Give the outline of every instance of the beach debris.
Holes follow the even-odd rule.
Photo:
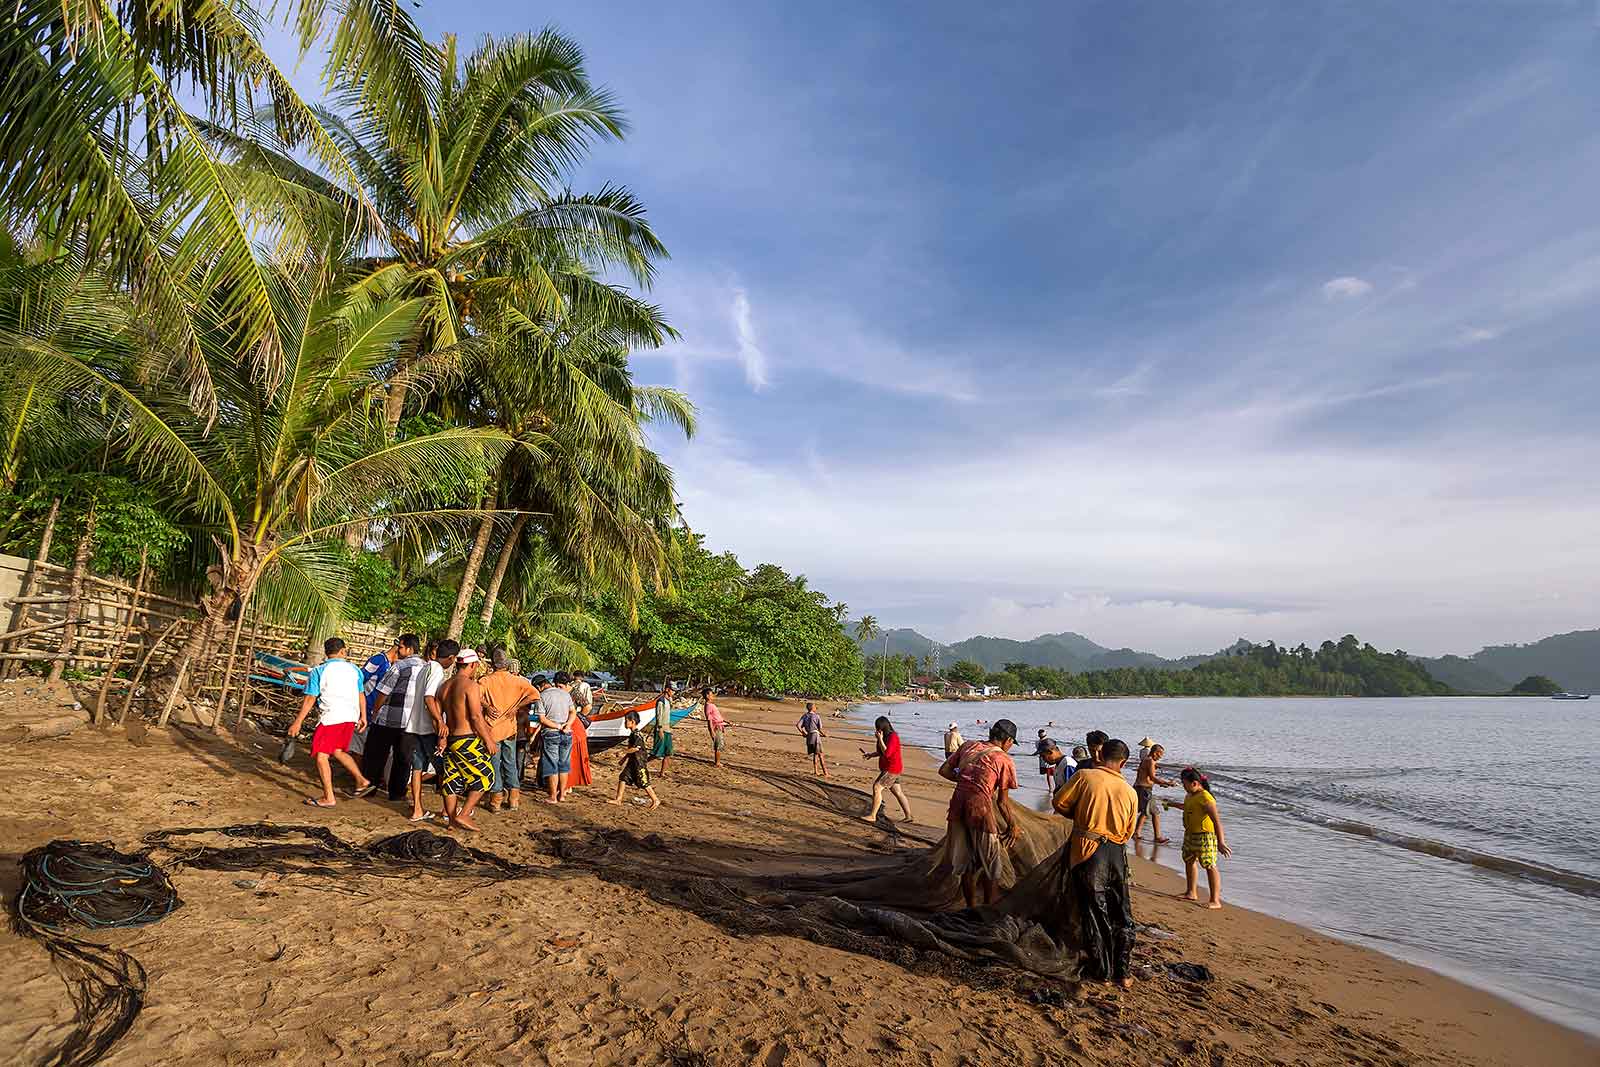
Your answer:
[[[1212,981],[1213,975],[1209,968],[1204,965],[1181,961],[1164,963],[1163,965],[1168,974],[1180,980],[1195,983],[1205,983]]]

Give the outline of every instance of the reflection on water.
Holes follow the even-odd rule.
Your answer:
[[[1581,704],[1508,698],[1318,699],[1150,699],[908,705],[886,708],[905,740],[938,751],[944,723],[957,718],[968,737],[984,736],[976,718],[1011,717],[1019,726],[1016,756],[1023,802],[1047,811],[1049,799],[1031,747],[1041,725],[1067,749],[1095,727],[1133,743],[1147,734],[1167,747],[1166,776],[1191,763],[1208,772],[1235,855],[1224,862],[1229,899],[1440,970],[1501,993],[1570,1025],[1600,1034],[1600,956],[1593,943],[1600,926],[1600,846],[1585,799],[1565,786],[1594,780],[1600,769],[1600,720]],[[1170,810],[1162,821],[1174,844],[1154,849],[1154,861],[1180,870],[1181,813]],[[1554,751],[1531,739],[1560,738]],[[1150,858],[1149,828],[1139,853]],[[1178,800],[1181,789],[1157,791]]]

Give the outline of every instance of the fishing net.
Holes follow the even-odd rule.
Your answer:
[[[992,984],[999,976],[972,981],[982,964],[1001,963],[1041,977],[1072,979],[1084,974],[1086,932],[1081,926],[1078,894],[1069,881],[1065,847],[1071,824],[1058,816],[1033,813],[1007,801],[1007,813],[1020,832],[1016,844],[1005,852],[999,884],[1002,894],[995,907],[966,910],[959,879],[950,866],[950,842],[911,830],[907,834],[928,847],[898,850],[886,856],[843,859],[825,874],[783,871],[781,858],[764,864],[748,853],[723,859],[697,848],[676,847],[658,836],[606,830],[535,835],[534,840],[569,866],[585,868],[606,880],[627,884],[666,902],[689,908],[740,932],[790,935],[907,964],[939,957],[977,966],[955,968],[972,984]],[[864,816],[870,801],[861,791],[810,778],[768,773],[760,778],[808,804],[845,815]]]
[[[13,927],[19,934],[40,940],[67,987],[75,1008],[73,1028],[45,1063],[50,1067],[79,1067],[97,1062],[130,1028],[143,1006],[147,974],[135,958],[119,949],[76,938],[65,932],[70,926],[104,929],[145,925],[164,918],[182,904],[165,873],[144,856],[122,853],[105,843],[53,841],[24,855],[21,861],[21,885],[13,904]]]
[[[181,867],[223,871],[257,870],[338,879],[363,875],[403,875],[423,871],[443,876],[503,880],[556,873],[522,865],[425,830],[408,831],[359,845],[343,840],[323,826],[255,824],[214,827],[190,827],[155,831],[144,837],[145,850],[130,855],[105,844],[60,839],[26,853],[21,862],[21,887],[13,903],[13,924],[18,933],[41,941],[68,988],[75,1010],[73,1027],[63,1042],[42,1062],[48,1067],[86,1067],[99,1061],[132,1026],[144,1004],[147,974],[138,961],[124,950],[76,938],[65,931],[74,927],[103,930],[144,925],[164,919],[182,904],[167,873]],[[212,845],[196,839],[211,836],[257,842],[245,845]],[[161,852],[164,865],[151,858]]]

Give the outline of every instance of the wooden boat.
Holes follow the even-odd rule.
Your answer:
[[[600,751],[625,741],[629,731],[624,720],[628,712],[633,711],[640,715],[640,729],[645,730],[654,724],[656,714],[654,698],[637,703],[627,704],[607,705],[592,718],[586,732],[590,752]],[[694,712],[696,704],[690,703],[680,708],[675,706],[671,714],[671,721],[674,726]]]
[[[298,692],[304,692],[310,667],[307,664],[281,657],[271,653],[258,651],[255,655],[255,666],[250,679],[291,689]]]

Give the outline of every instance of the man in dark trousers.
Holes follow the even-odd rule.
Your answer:
[[[402,634],[397,642],[400,659],[390,666],[376,688],[377,701],[375,711],[370,715],[367,739],[363,753],[363,773],[369,780],[378,781],[389,763],[391,752],[396,756],[395,770],[388,776],[387,793],[391,802],[405,799],[410,778],[408,762],[403,758],[405,729],[407,723],[423,705],[423,661],[418,654],[420,642],[416,634]]]

